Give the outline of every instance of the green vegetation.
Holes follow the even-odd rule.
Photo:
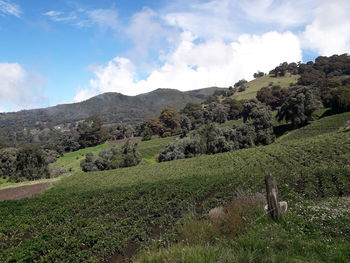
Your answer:
[[[159,233],[164,234],[158,239],[162,246],[169,243],[176,232],[171,226],[182,218],[191,208],[201,219],[212,207],[232,201],[234,192],[257,193],[264,193],[263,175],[267,172],[272,172],[277,178],[280,187],[281,199],[289,201],[291,209],[282,222],[275,224],[263,217],[233,239],[221,238],[206,245],[178,244],[168,250],[151,253],[149,261],[145,256],[140,262],[191,262],[207,262],[200,259],[207,258],[208,262],[215,262],[222,258],[222,262],[246,262],[254,259],[258,262],[349,262],[349,236],[344,234],[350,230],[349,220],[348,198],[315,200],[307,201],[303,198],[316,198],[341,195],[349,195],[349,169],[347,156],[350,150],[350,132],[332,131],[314,137],[280,142],[266,146],[195,158],[101,172],[82,173],[78,172],[61,180],[45,193],[32,198],[18,201],[6,201],[0,203],[0,261],[81,262],[99,262],[124,253],[141,244],[151,244],[151,237],[157,237]],[[327,190],[323,194],[316,178],[322,178]],[[338,188],[333,188],[329,183],[332,178],[337,178]],[[335,217],[329,207],[339,212]],[[305,184],[304,178],[309,178],[309,184]],[[151,149],[148,156],[153,156]],[[180,254],[184,261],[179,261]],[[153,140],[144,142],[151,144]],[[332,174],[329,178],[325,174]],[[321,216],[327,212],[326,217]]]
[[[249,99],[255,98],[257,94],[257,93],[261,88],[271,86],[278,85],[282,88],[288,88],[291,84],[296,83],[298,79],[301,76],[297,75],[291,75],[280,77],[272,77],[268,75],[252,80],[244,85],[248,88],[244,91],[235,93],[234,98],[238,100]]]
[[[292,140],[296,140],[303,139],[323,134],[339,131],[344,127],[346,122],[350,120],[350,112],[339,114],[321,118],[320,120],[314,121],[310,124],[302,128],[298,129],[286,134],[278,139],[279,142],[283,142]]]

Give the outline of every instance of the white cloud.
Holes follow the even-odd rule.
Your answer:
[[[97,25],[101,27],[107,28],[116,29],[119,27],[118,23],[118,15],[116,11],[111,9],[97,9],[95,10],[89,11],[88,14],[92,22]]]
[[[176,50],[163,58],[165,62],[159,69],[155,70],[144,80],[137,80],[135,68],[132,62],[128,59],[118,57],[108,62],[106,66],[97,67],[93,71],[95,78],[90,81],[90,88],[81,91],[76,97],[76,101],[83,100],[89,98],[92,90],[94,94],[105,92],[118,92],[128,95],[134,95],[151,91],[160,88],[170,88],[184,91],[202,88],[212,86],[220,86],[227,87],[242,78],[251,79],[254,72],[258,70],[265,72],[282,62],[287,61],[289,62],[301,60],[301,51],[298,38],[293,34],[289,32],[281,33],[273,32],[269,32],[262,35],[241,35],[237,41],[228,43],[221,41],[212,41],[196,44],[194,36],[189,32],[182,33],[182,40]]]
[[[22,13],[20,6],[11,2],[12,1],[4,0],[0,0],[0,14],[12,15],[18,17],[20,17]]]
[[[281,27],[292,27],[302,25],[310,21],[310,15],[315,7],[317,2],[313,0],[298,0],[288,1],[284,0],[280,1],[272,0],[242,0],[239,5],[243,9],[244,13],[248,15],[248,18],[256,22],[273,23]]]
[[[26,70],[24,67],[17,63],[0,63],[0,103],[2,103],[2,107],[19,110],[17,109],[31,108],[37,106],[43,102],[43,98],[44,80],[39,76]]]
[[[77,17],[74,13],[66,14],[62,12],[58,11],[50,10],[52,11],[50,11],[43,13],[43,15],[49,17],[52,21],[61,22],[66,22],[73,21],[77,19]]]
[[[323,55],[330,55],[342,53],[350,53],[350,18],[349,14],[350,10],[350,2],[347,0],[335,0],[329,1],[323,0],[315,10],[313,20],[306,28],[302,35],[304,47],[312,49]]]
[[[134,45],[134,56],[143,58],[148,55],[149,51],[155,50],[159,51],[161,47],[165,48],[163,47],[176,43],[178,39],[178,31],[172,27],[166,24],[164,20],[153,10],[148,8],[144,8],[139,12],[135,13],[132,17],[130,23],[124,30],[127,37],[131,39]]]
[[[90,27],[94,25],[104,29],[107,28],[114,30],[118,29],[119,25],[117,11],[113,9],[104,9],[86,10],[81,8],[73,11],[67,12],[60,11],[54,10],[48,11],[42,14],[47,17],[51,20],[55,22],[59,22],[63,23],[70,24],[77,27]]]

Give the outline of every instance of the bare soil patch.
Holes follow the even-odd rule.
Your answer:
[[[37,184],[27,185],[15,187],[10,188],[0,189],[0,201],[9,200],[19,200],[25,198],[31,197],[36,194],[43,192],[52,184],[50,183],[39,183]]]

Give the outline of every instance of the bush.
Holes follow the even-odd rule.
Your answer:
[[[15,166],[16,168],[16,172],[14,180],[16,181],[29,180],[34,180],[44,178],[49,178],[50,176],[48,165],[46,161],[45,156],[42,150],[34,146],[26,146],[18,151],[16,158]]]
[[[87,153],[85,159],[80,162],[80,165],[82,169],[84,172],[97,171],[98,169],[96,164],[95,163],[96,159],[95,161],[94,154],[92,153]]]
[[[128,141],[120,148],[113,148],[109,150],[104,150],[99,153],[98,158],[95,158],[93,154],[91,153],[86,154],[86,158],[81,161],[80,165],[83,171],[86,172],[102,170],[107,170],[120,168],[125,167],[129,167],[138,165],[141,161],[140,155],[136,149],[137,144],[133,144]]]
[[[9,177],[14,175],[16,171],[16,165],[15,167],[16,159],[17,151],[19,151],[15,148],[3,148],[5,149],[0,149],[0,177],[3,178],[9,178]]]
[[[196,131],[188,138],[184,138],[176,142],[167,145],[167,147],[159,154],[158,161],[160,162],[186,158],[189,158],[203,154],[213,154],[251,147],[255,145],[266,145],[272,143],[274,140],[272,116],[271,110],[265,105],[254,99],[244,103],[242,114],[245,124],[233,129],[226,128],[222,129],[213,123],[206,124]]]
[[[142,141],[147,141],[152,139],[153,132],[152,131],[149,127],[145,127],[145,128],[141,134],[142,138]]]

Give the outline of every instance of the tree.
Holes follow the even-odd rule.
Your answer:
[[[14,175],[16,171],[16,164],[15,166],[16,161],[17,149],[15,148],[2,148],[4,149],[0,149],[0,178],[8,178]]]
[[[245,85],[248,81],[244,79],[242,79],[240,80],[234,84],[234,87],[237,88]]]
[[[259,72],[254,73],[253,76],[255,78],[259,78],[264,76],[266,74],[263,72],[257,71]]]
[[[152,130],[153,134],[160,134],[158,135],[162,136],[166,129],[163,122],[161,122],[159,118],[152,118],[146,122],[146,126],[150,128]]]
[[[191,103],[187,103],[185,107],[180,111],[181,114],[186,116],[190,119],[191,123],[191,129],[193,129],[199,126],[203,123],[203,113],[202,106],[201,104]]]
[[[227,118],[230,120],[235,120],[240,118],[241,117],[241,113],[243,109],[243,105],[242,101],[239,101],[235,99],[230,98],[226,98],[222,103],[224,103],[222,104],[228,107]]]
[[[350,111],[350,86],[344,86],[346,87],[341,87],[337,89],[333,92],[332,105],[332,110],[335,112],[343,112]]]
[[[27,146],[22,148],[18,151],[15,164],[16,170],[16,174],[15,181],[30,180],[34,180],[44,178],[49,178],[50,175],[47,162],[46,162],[44,154],[40,148],[33,146]]]
[[[181,136],[184,137],[186,136],[188,132],[192,129],[192,126],[190,118],[189,119],[186,115],[182,115],[181,118],[180,123],[182,131],[182,132]]]
[[[273,142],[275,138],[273,131],[273,118],[271,110],[269,107],[255,99],[247,100],[243,105],[242,117],[245,124],[253,126],[255,130],[255,142],[254,140],[255,145],[267,145]]]
[[[181,118],[180,114],[175,111],[177,110],[171,109],[164,109],[161,113],[160,118],[159,116],[160,121],[164,124],[164,126],[167,130],[173,134],[179,133],[181,130],[180,120]]]
[[[277,114],[277,119],[280,121],[284,120],[288,122],[291,121],[294,126],[297,127],[304,125],[310,120],[313,112],[318,109],[323,105],[313,89],[302,87],[304,88],[299,88],[290,92],[286,98],[285,102],[282,105]]]
[[[326,77],[325,73],[322,71],[312,68],[310,71],[307,71],[302,74],[298,81],[298,84],[301,85],[317,85],[323,82]]]
[[[267,105],[272,107],[272,109],[276,109],[281,106],[285,97],[288,92],[288,89],[282,88],[279,86],[273,86],[272,88],[266,87],[261,88],[258,92],[256,98],[261,102],[266,104]]]
[[[141,157],[137,149],[137,144],[132,143],[128,140],[120,149],[115,147],[111,149],[101,151],[96,159],[92,153],[86,154],[86,158],[81,161],[80,165],[83,171],[86,172],[102,170],[107,170],[120,168],[125,167],[129,167],[138,165],[141,161]]]
[[[141,134],[142,138],[142,141],[147,141],[152,139],[152,135],[153,135],[151,128],[147,127],[145,127],[145,128]]]
[[[81,147],[81,148],[85,148],[98,145],[102,143],[104,140],[104,136],[102,128],[102,124],[101,120],[97,117],[91,117],[78,124],[77,130],[79,134],[79,138],[78,141]]]

